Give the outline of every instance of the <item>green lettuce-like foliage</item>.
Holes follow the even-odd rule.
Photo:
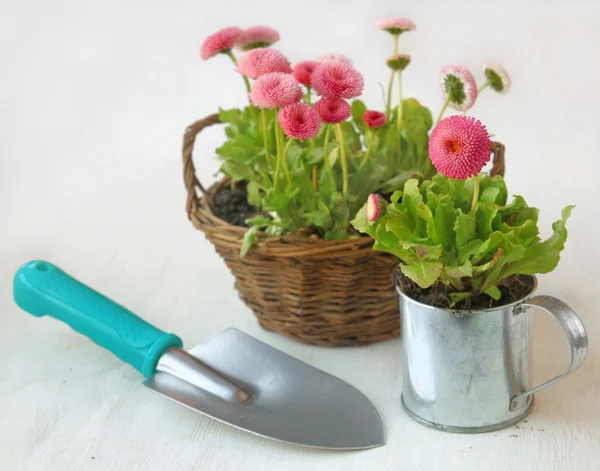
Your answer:
[[[290,173],[290,181],[281,173],[275,188],[276,156],[276,111],[266,109],[268,156],[265,151],[261,120],[257,116],[260,110],[253,108],[221,110],[219,116],[225,124],[226,142],[216,151],[221,163],[221,171],[235,182],[247,181],[248,199],[250,204],[256,207],[260,215],[247,222],[257,229],[247,232],[242,255],[250,249],[259,229],[271,234],[292,234],[302,230],[314,233],[327,240],[338,240],[353,237],[350,222],[371,193],[391,194],[411,178],[430,178],[435,172],[428,155],[428,136],[433,123],[430,111],[412,97],[403,101],[402,124],[398,130],[397,111],[393,111],[386,125],[378,129],[369,129],[361,119],[367,107],[359,100],[352,101],[352,118],[342,124],[349,176],[349,192],[346,198],[342,195],[343,178],[339,144],[333,125],[329,132],[329,142],[325,149],[326,125],[322,125],[321,131],[316,138],[303,141],[295,139],[287,146],[286,158]]]
[[[517,196],[507,204],[507,187],[501,176],[491,177],[480,174],[480,196],[473,210],[474,179],[454,180],[439,174],[420,184],[415,178],[407,181],[402,191],[396,191],[387,207],[381,208],[379,217],[370,223],[364,206],[352,222],[354,228],[375,238],[374,250],[390,252],[400,259],[402,273],[424,289],[441,282],[450,293],[450,304],[483,293],[497,300],[502,295],[498,287],[503,281],[514,275],[530,275],[551,272],[557,265],[567,237],[566,222],[574,206],[567,206],[562,213],[562,218],[554,223],[552,237],[541,241],[538,228],[538,209],[528,206],[522,196]]]

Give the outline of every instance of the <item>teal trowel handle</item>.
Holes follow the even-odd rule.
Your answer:
[[[172,334],[168,334],[152,326],[128,310],[76,280],[54,265],[43,261],[32,261],[22,266],[17,272],[14,279],[14,298],[18,306],[36,316],[48,315],[64,322],[99,345],[109,350],[119,358],[138,369],[145,377],[151,376],[161,355],[169,348],[182,346],[182,339]]]

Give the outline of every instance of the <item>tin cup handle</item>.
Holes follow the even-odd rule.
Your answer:
[[[516,395],[511,399],[510,410],[516,409],[520,403],[520,400],[541,390],[556,383],[575,371],[582,365],[587,355],[588,347],[588,339],[586,331],[578,315],[564,302],[554,297],[542,295],[534,297],[518,306],[516,314],[524,313],[528,308],[533,307],[539,308],[549,314],[557,320],[563,329],[569,342],[570,348],[570,361],[566,370],[561,374],[531,389]]]

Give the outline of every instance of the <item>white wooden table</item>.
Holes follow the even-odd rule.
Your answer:
[[[469,1],[405,6],[389,1],[357,3],[308,1],[293,7],[283,2],[228,3],[123,1],[85,2],[63,0],[50,4],[40,1],[12,5],[0,20],[0,49],[3,59],[0,158],[0,470],[8,470],[356,470],[597,470],[600,462],[600,371],[597,342],[600,332],[598,274],[600,225],[597,142],[599,89],[597,85],[600,6],[595,2],[567,3],[505,2],[492,7]],[[419,27],[401,46],[414,56],[404,89],[438,111],[437,73],[443,64],[454,60],[476,69],[488,57],[504,63],[513,75],[514,89],[505,97],[487,94],[473,111],[506,146],[509,189],[541,209],[540,225],[545,236],[565,204],[578,205],[569,224],[570,237],[558,271],[542,277],[539,292],[559,296],[579,312],[589,332],[590,354],[582,369],[558,385],[538,393],[533,414],[517,427],[482,435],[453,435],[430,430],[412,422],[401,410],[400,342],[396,340],[360,348],[328,349],[298,344],[259,328],[252,314],[236,297],[231,276],[208,242],[186,221],[179,149],[184,126],[218,108],[243,103],[243,86],[224,59],[201,64],[197,50],[204,35],[226,24],[270,24],[282,30],[281,48],[295,61],[335,50],[352,56],[367,78],[366,99],[377,108],[380,102],[377,81],[384,81],[388,39],[372,27],[375,19],[392,14],[411,16]],[[39,257],[53,262],[168,331],[179,333],[189,347],[231,325],[359,387],[380,410],[388,434],[386,447],[349,453],[308,450],[257,438],[191,412],[142,388],[139,373],[51,318],[36,319],[20,311],[11,300],[12,275],[23,262]],[[538,314],[535,326],[535,381],[543,380],[565,367],[567,350],[558,325]],[[221,139],[221,131],[210,131],[201,139],[197,161],[203,181],[209,181],[217,166],[211,156]],[[337,23],[336,34],[326,34],[333,15]],[[303,33],[310,18],[315,36]]]

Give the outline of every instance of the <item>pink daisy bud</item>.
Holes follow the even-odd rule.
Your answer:
[[[403,71],[409,64],[411,60],[411,56],[407,54],[395,54],[390,56],[386,59],[386,63],[391,70],[398,71]]]
[[[464,67],[453,65],[446,65],[441,72],[441,87],[444,94],[444,99],[450,99],[449,106],[459,111],[466,111],[472,107],[477,99],[478,93],[477,86],[474,78],[470,71]]]
[[[314,106],[322,121],[329,124],[334,124],[347,120],[351,114],[351,106],[344,100],[332,97],[324,96]]]
[[[243,75],[250,78],[255,79],[264,74],[274,72],[280,72],[288,74],[292,72],[291,65],[289,61],[284,54],[276,50],[264,48],[256,48],[247,52],[240,57],[238,64],[237,71]]]
[[[483,67],[485,75],[490,86],[494,90],[500,93],[504,94],[508,93],[511,87],[511,80],[509,75],[505,69],[501,65],[493,63],[486,63]]]
[[[252,103],[260,108],[266,108],[270,109],[283,107],[299,101],[303,95],[302,89],[294,77],[289,74],[278,72],[272,72],[260,76],[254,83],[251,90],[250,96]]]
[[[331,53],[319,57],[315,60],[320,63],[333,62],[339,62],[349,64],[351,64],[351,60],[349,58],[342,54],[338,53]]]
[[[384,30],[394,35],[398,35],[406,31],[414,31],[416,28],[415,24],[412,20],[405,18],[388,18],[377,21],[376,26],[380,29]]]
[[[324,62],[315,69],[312,79],[313,87],[318,94],[322,95],[348,99],[360,96],[363,90],[364,82],[363,76],[351,66],[347,64],[339,62]]]
[[[256,48],[261,48],[268,47],[280,40],[279,32],[272,28],[265,26],[252,26],[242,31],[239,37],[235,43],[235,47],[240,50],[247,51]]]
[[[368,110],[363,114],[362,118],[365,124],[370,128],[378,128],[383,127],[386,123],[386,117],[385,113],[377,111],[372,110]]]
[[[214,56],[219,53],[226,53],[231,50],[242,31],[240,28],[234,27],[227,27],[207,37],[201,48],[201,59],[206,60]]]
[[[451,178],[463,180],[471,176],[477,175],[490,159],[492,143],[485,126],[478,120],[472,117],[456,115],[443,119],[432,131],[429,141],[429,154],[434,167],[442,174]]]
[[[386,208],[386,204],[384,199],[380,196],[376,194],[370,194],[367,200],[365,209],[368,221],[373,222],[377,220],[381,216],[385,213]]]
[[[308,87],[312,87],[312,74],[319,64],[318,62],[314,61],[303,61],[295,64],[292,71],[292,75],[295,77],[298,82]]]
[[[285,133],[289,138],[308,139],[316,137],[320,130],[321,122],[317,113],[314,108],[307,104],[301,103],[295,103],[282,108],[279,112],[277,117],[278,121]]]

